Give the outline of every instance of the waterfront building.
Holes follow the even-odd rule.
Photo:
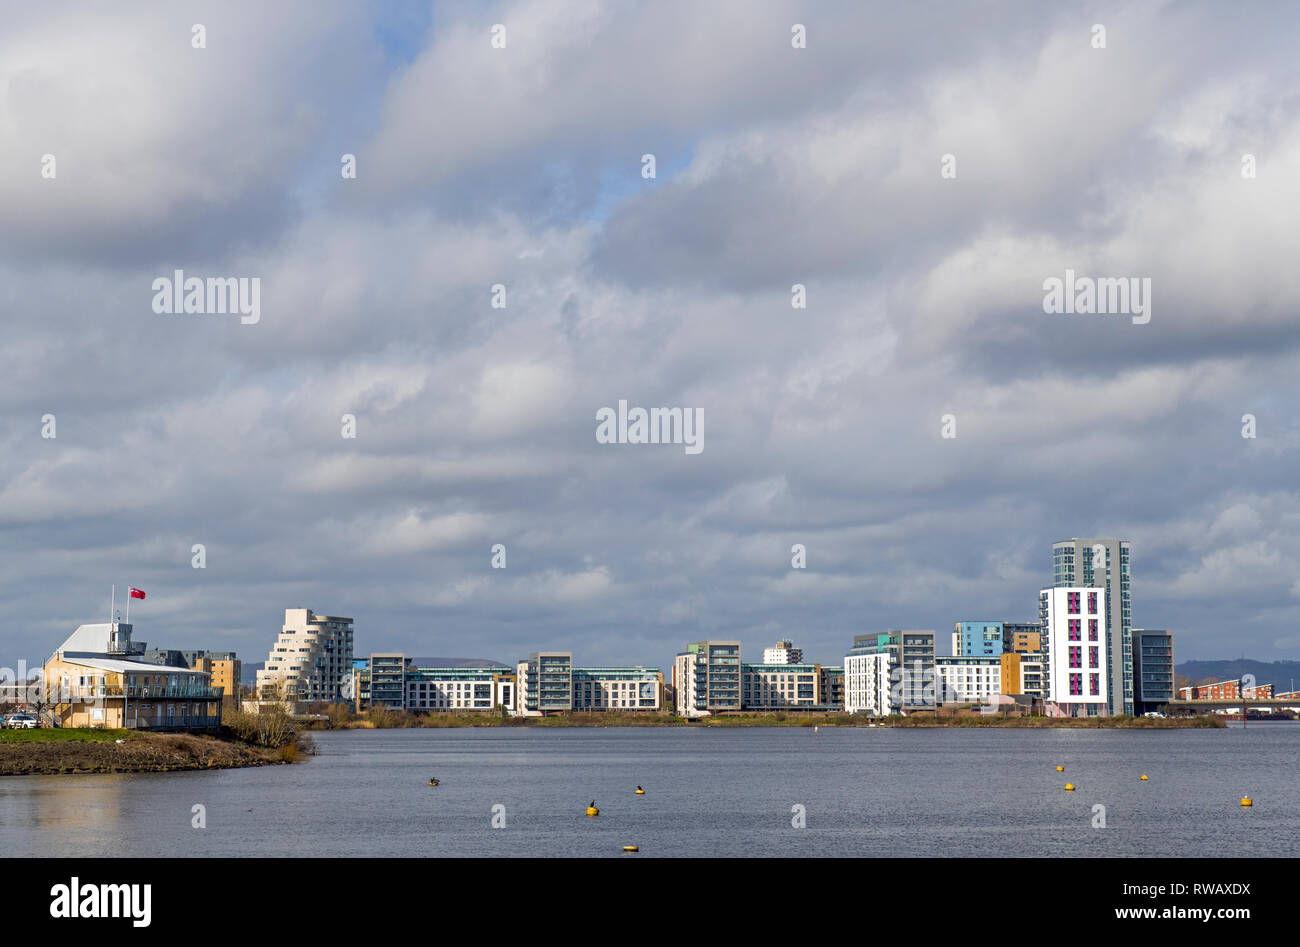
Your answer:
[[[1012,651],[1003,653],[1000,659],[1000,676],[1003,694],[1010,696],[1018,696],[1022,695],[1042,700],[1044,696],[1043,683],[1043,656],[1039,653],[1024,653]]]
[[[850,711],[882,714],[934,710],[937,706],[935,667],[935,633],[930,630],[894,630],[887,633],[855,635],[853,646],[845,658],[845,708]]]
[[[873,716],[882,716],[898,711],[892,699],[892,684],[898,658],[893,649],[887,646],[888,635],[859,635],[854,637],[854,644],[844,659],[844,706],[847,713],[861,713]]]
[[[1053,547],[1053,586],[1057,588],[1096,587],[1104,590],[1106,607],[1102,636],[1107,658],[1104,675],[1109,714],[1134,713],[1131,604],[1130,543],[1116,539],[1073,539],[1055,543]]]
[[[333,702],[344,698],[345,682],[351,677],[353,657],[353,622],[351,618],[317,615],[311,609],[286,609],[284,624],[263,668],[256,673],[256,692],[259,700],[288,702],[295,710],[315,701]]]
[[[741,710],[768,711],[818,708],[822,704],[819,693],[819,667],[815,664],[751,664],[741,663]]]
[[[478,711],[516,713],[516,673],[504,665],[487,663],[446,665],[444,659],[426,659],[388,652],[371,654],[365,661],[354,662],[356,702],[358,709],[375,706],[415,712]]]
[[[819,666],[819,693],[822,704],[828,709],[841,711],[845,709],[845,669],[841,666]]]
[[[1256,699],[1273,698],[1274,684],[1243,686],[1242,678],[1220,681],[1179,688],[1179,700],[1227,700],[1244,698],[1250,700]]]
[[[516,701],[517,713],[526,716],[543,716],[547,714],[569,711],[573,708],[573,672],[571,652],[545,651],[532,653],[527,659],[518,662],[516,675],[518,684]]]
[[[763,663],[768,665],[779,664],[798,664],[803,663],[803,650],[793,646],[793,642],[784,639],[775,645],[764,650]]]
[[[588,711],[615,710],[660,711],[664,705],[663,673],[657,669],[644,666],[627,667],[576,667],[572,669],[573,709]]]
[[[44,701],[57,726],[141,729],[214,728],[220,726],[223,689],[212,686],[209,672],[142,661],[145,643],[131,641],[133,625],[115,621],[111,623],[82,625],[64,641],[43,666]]]
[[[1167,630],[1133,629],[1132,634],[1134,697],[1134,711],[1138,714],[1158,711],[1174,698],[1174,668],[1173,633]]]
[[[1104,716],[1110,713],[1107,640],[1104,626],[1107,610],[1105,589],[1094,585],[1044,589],[1040,591],[1040,610],[1045,631],[1043,656],[1045,664],[1046,688],[1045,698],[1053,712],[1067,716]]]
[[[689,644],[675,657],[673,675],[676,715],[684,717],[700,717],[715,712],[739,711],[741,707],[740,641],[719,641],[709,640]]]
[[[1002,694],[1002,653],[993,654],[940,656],[935,656],[935,669],[938,681],[938,691],[937,698],[939,703],[971,703],[992,704],[996,696]]]
[[[952,639],[952,654],[956,656],[979,656],[998,655],[1009,652],[1028,653],[1037,653],[1041,648],[1040,638],[1041,624],[1037,622],[983,621],[968,621],[956,621]]]

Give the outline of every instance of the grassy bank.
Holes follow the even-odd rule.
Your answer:
[[[1003,717],[995,715],[915,715],[887,718],[880,722],[880,726],[921,728],[940,727],[975,728],[980,727],[1009,728],[1127,729],[1177,729],[1222,728],[1226,725],[1220,718],[1211,716],[1152,718],[1119,715],[1104,717],[1065,718],[1041,716]]]
[[[1039,716],[1017,717],[973,714],[909,715],[873,719],[844,713],[753,713],[709,716],[690,721],[665,712],[577,711],[542,717],[513,717],[494,712],[436,712],[422,713],[376,708],[357,714],[340,704],[322,710],[328,719],[310,723],[309,729],[374,729],[496,727],[643,727],[666,726],[719,727],[860,727],[872,725],[887,727],[958,727],[1154,729],[1219,728],[1225,724],[1215,717],[1169,718],[1164,719],[1126,716],[1087,718],[1066,718]]]
[[[0,731],[0,776],[105,773],[139,773],[234,768],[296,762],[313,752],[310,736],[299,733],[286,715],[253,715],[236,712],[225,715],[222,727],[214,731],[166,733],[116,729],[48,728]]]

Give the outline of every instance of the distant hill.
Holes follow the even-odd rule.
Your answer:
[[[1300,685],[1300,661],[1279,661],[1268,663],[1249,659],[1210,660],[1195,660],[1176,665],[1176,673],[1187,677],[1193,682],[1209,679],[1216,681],[1240,679],[1243,675],[1251,674],[1259,685],[1274,684],[1277,690],[1282,691],[1290,689],[1292,679]]]
[[[474,658],[442,657],[419,657],[411,659],[415,665],[426,667],[484,667],[509,669],[511,666],[490,659]],[[256,681],[256,672],[264,667],[264,662],[243,662],[241,666],[241,683],[253,685]]]

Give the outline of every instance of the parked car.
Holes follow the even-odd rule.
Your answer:
[[[1158,712],[1146,712],[1143,717],[1152,718],[1158,718],[1163,719],[1167,716],[1165,714]]]
[[[39,719],[33,714],[20,712],[12,714],[4,720],[4,726],[13,729],[28,729],[37,728],[40,726]]]

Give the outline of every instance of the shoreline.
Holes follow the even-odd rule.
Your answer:
[[[898,728],[1113,729],[1218,729],[1227,726],[1220,718],[1208,716],[1153,718],[1123,716],[1075,718],[962,714],[935,716],[927,714],[873,718],[844,714],[803,714],[787,713],[720,715],[691,720],[660,712],[572,712],[543,717],[507,717],[483,712],[418,714],[386,710],[371,717],[371,712],[328,720],[317,720],[303,726],[306,730],[395,729],[429,729],[485,727],[598,728],[678,727],[685,728],[797,727]]]
[[[156,773],[240,768],[291,763],[303,758],[304,748],[296,744],[275,749],[251,745],[227,735],[186,732],[161,733],[126,730],[44,728],[35,730],[0,731],[0,776]]]

